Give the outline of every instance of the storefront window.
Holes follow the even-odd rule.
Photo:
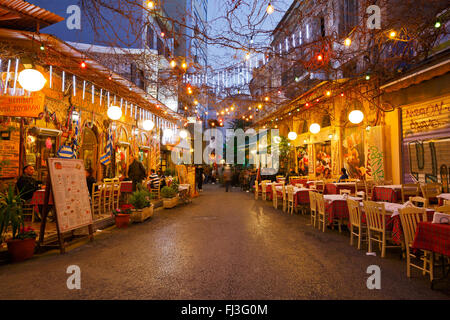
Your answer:
[[[26,163],[35,167],[38,180],[45,181],[47,176],[47,159],[49,158],[56,157],[56,151],[57,141],[55,136],[50,136],[40,135],[36,136],[32,135],[28,135],[26,139]]]

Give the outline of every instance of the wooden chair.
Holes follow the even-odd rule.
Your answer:
[[[293,213],[295,209],[294,192],[294,187],[289,185],[289,186],[286,187],[287,195],[287,212],[293,214]]]
[[[33,224],[35,220],[35,216],[38,216],[38,214],[35,210],[35,208],[36,206],[32,204],[28,201],[22,201],[22,215],[25,216],[31,216],[31,221]]]
[[[371,180],[365,180],[366,197],[367,201],[368,201],[372,200],[373,194],[373,190],[376,185],[375,181]]]
[[[267,183],[268,182],[264,181],[261,183],[262,195],[262,200],[266,201],[267,199]]]
[[[258,196],[261,195],[262,197],[262,193],[259,187],[258,181],[255,181],[255,200],[258,200]]]
[[[438,207],[435,208],[435,212],[446,213],[450,214],[450,205],[448,204]]]
[[[393,181],[392,180],[382,179],[377,181],[377,185],[392,185]]]
[[[114,181],[113,183],[111,179],[108,179],[108,182],[103,183],[102,188],[102,195],[103,195],[102,199],[103,209],[103,213],[110,213],[112,210],[112,205],[113,193]]]
[[[360,197],[361,197],[366,200],[368,200],[366,197],[366,190],[365,181],[356,181],[355,184],[355,196]]]
[[[92,216],[97,215],[101,215],[103,212],[102,204],[103,190],[101,187],[104,184],[100,183],[96,183],[92,185],[91,205],[91,210]]]
[[[323,194],[317,193],[316,192],[315,196],[317,208],[318,222],[318,227],[320,230],[321,226],[321,222],[322,224],[322,232],[325,232],[326,222],[326,218],[325,203]]]
[[[276,189],[276,186],[272,186],[273,204],[274,208],[277,209],[278,209],[278,200],[283,200],[283,194],[285,191],[284,184],[281,185],[282,189],[282,194],[279,194]]]
[[[347,195],[351,195],[351,190],[347,189],[340,189],[340,195],[347,194]]]
[[[419,184],[417,183],[412,183],[408,184],[402,184],[401,187],[402,203],[405,203],[407,200],[408,202],[409,197],[415,197],[419,196]]]
[[[316,226],[318,214],[317,213],[317,204],[316,195],[317,193],[313,191],[309,191],[310,208],[311,218],[311,225],[312,225],[314,229]]]
[[[316,187],[316,189],[318,192],[323,194],[324,192],[325,187],[325,183],[322,181],[317,181],[315,185]]]
[[[440,183],[426,183],[428,184],[420,185],[420,187],[422,192],[422,196],[428,200],[428,205],[435,205],[435,203],[431,203],[435,200],[438,195],[442,193],[442,184]],[[434,200],[433,201],[429,201],[432,200]]]
[[[296,180],[300,179],[300,176],[291,176],[293,177],[289,177],[289,184],[292,184],[292,180]]]
[[[409,200],[414,206],[423,208],[427,208],[429,204],[427,199],[422,197],[410,197]]]
[[[420,266],[411,262],[411,258],[416,259],[418,258],[411,249],[412,245],[414,241],[417,227],[417,224],[422,221],[427,221],[426,209],[415,208],[413,207],[405,207],[407,208],[400,209],[399,212],[401,222],[405,241],[406,248],[407,268],[407,277],[409,278],[411,275],[411,267],[414,267],[420,270],[425,274],[428,273],[430,276],[430,281],[433,281],[433,269],[434,257],[433,252],[427,251],[423,251],[424,253],[423,257],[420,259],[424,265]]]
[[[391,233],[386,230],[386,216],[389,216],[391,214],[386,214],[384,203],[379,203],[371,201],[364,201],[364,208],[366,217],[368,233],[368,252],[372,252],[372,242],[374,241],[378,242],[381,248],[381,257],[384,258],[386,249],[387,248],[399,247],[397,246],[388,246],[387,243],[388,240],[392,240]]]
[[[160,180],[159,182],[152,185],[150,185],[150,192],[153,196],[154,199],[160,199]]]
[[[112,183],[112,199],[111,197],[112,204],[112,208],[114,209],[118,209],[119,207],[121,184],[122,183],[118,180]]]
[[[364,234],[367,238],[367,226],[362,224],[362,218],[360,205],[358,201],[347,199],[347,203],[349,212],[350,224],[350,245],[354,246],[353,245],[353,239],[355,235],[358,239],[358,250],[360,250],[363,239]],[[356,227],[356,232],[354,231]]]

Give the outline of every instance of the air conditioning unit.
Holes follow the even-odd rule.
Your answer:
[[[60,136],[62,133],[62,131],[60,130],[46,128],[34,127],[29,130],[29,133],[36,135],[44,136],[48,136],[55,137]]]

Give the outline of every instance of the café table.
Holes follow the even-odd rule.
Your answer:
[[[307,182],[306,180],[306,185],[308,188],[312,186],[315,186],[317,191],[318,190],[320,189],[317,189],[317,184],[318,182],[323,184],[324,183],[323,180],[308,180]],[[322,191],[324,190],[319,190]]]
[[[294,206],[297,207],[297,205],[302,204],[308,204],[310,203],[309,196],[309,191],[316,191],[311,189],[305,188],[294,187]],[[276,186],[276,191],[281,194],[282,190],[282,186]],[[287,189],[285,189],[286,194],[287,193]]]
[[[380,186],[375,186],[372,193],[372,200],[375,201],[383,201],[395,203],[402,200],[401,189],[401,185],[384,185]]]
[[[308,181],[308,179],[291,179],[290,184],[293,185],[299,184],[306,185]]]
[[[364,198],[348,196],[344,195],[333,194],[331,195],[324,195],[325,206],[325,210],[328,218],[328,224],[332,224],[334,220],[349,220],[349,214],[347,202],[347,199],[358,201],[362,201]]]
[[[45,189],[41,189],[34,192],[32,198],[30,202],[30,204],[34,206],[34,211],[39,213],[39,217],[42,217],[42,208],[45,202]],[[53,205],[53,198],[52,194],[50,194],[49,201],[48,205]]]
[[[437,278],[433,279],[431,286],[432,290],[434,285],[437,281],[443,280],[448,277],[450,272],[450,268],[446,273],[445,268],[445,257],[450,257],[450,224],[446,224],[427,222],[419,222],[417,226],[415,238],[411,248],[415,249],[426,250],[441,255],[443,272],[443,277],[438,279]]]
[[[120,191],[122,193],[132,193],[132,181],[123,181],[121,182]]]
[[[439,205],[442,206],[444,203],[444,201],[449,201],[450,203],[450,193],[441,193],[443,194],[439,194],[437,197],[439,201]]]
[[[340,190],[346,189],[351,191],[351,193],[354,193],[355,191],[355,182],[337,182],[333,183],[329,183],[325,184],[324,193],[325,194],[335,195],[340,193]]]
[[[272,199],[273,201],[273,196],[272,185],[279,186],[280,186],[284,183],[275,182],[271,182],[273,183],[266,183],[266,191],[267,199],[271,201]],[[261,188],[261,184],[259,184],[260,189]]]

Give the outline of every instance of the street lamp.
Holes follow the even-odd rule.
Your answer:
[[[269,3],[267,8],[266,11],[269,15],[273,13],[274,11],[274,7],[270,4],[272,3]]]

